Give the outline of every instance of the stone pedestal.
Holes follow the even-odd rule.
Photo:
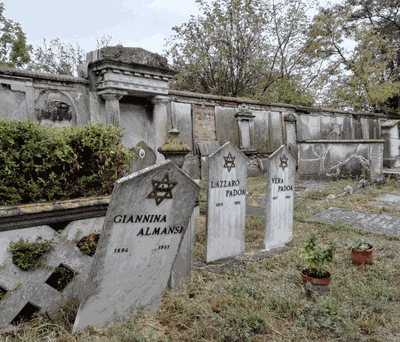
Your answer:
[[[157,96],[152,99],[152,103],[154,104],[153,115],[155,126],[155,136],[156,150],[164,144],[167,140],[168,132],[167,133],[168,121],[168,104],[170,103],[170,99],[165,96]],[[157,151],[156,153],[157,157],[156,164],[160,163],[160,162],[165,160],[163,155]]]
[[[105,100],[106,122],[107,126],[111,124],[112,124],[116,127],[120,127],[120,112],[119,101],[123,96],[123,95],[112,93],[104,93],[100,96]]]

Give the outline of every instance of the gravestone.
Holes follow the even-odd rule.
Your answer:
[[[307,218],[305,221],[310,222],[321,221],[331,223],[335,223],[344,224],[353,228],[360,228],[372,232],[380,234],[391,234],[396,236],[400,236],[400,217],[392,215],[373,213],[356,210],[350,210],[348,209],[331,207],[321,212]]]
[[[238,255],[244,252],[245,246],[245,225],[246,203],[247,169],[247,157],[235,146],[229,142],[227,142],[215,152],[208,157],[207,191],[206,228],[206,262],[209,262]]]
[[[132,158],[131,165],[131,170],[132,172],[136,172],[150,166],[155,164],[156,162],[156,154],[144,141],[140,141],[135,147],[131,148],[131,152],[135,152],[135,156]]]
[[[158,308],[162,295],[170,277],[171,271],[183,238],[199,193],[199,186],[169,160],[119,179],[115,184],[88,282],[85,300],[80,305],[73,329],[74,333],[90,325],[97,328],[104,327],[119,317],[134,314],[139,307],[144,306],[144,313],[155,312]]]
[[[265,222],[265,250],[267,250],[281,246],[292,240],[293,224],[294,191],[295,183],[296,160],[284,144],[267,159],[266,173],[267,179],[266,185]]]

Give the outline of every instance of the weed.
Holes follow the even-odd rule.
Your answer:
[[[47,252],[54,249],[54,239],[46,240],[39,236],[35,242],[30,242],[21,238],[18,242],[10,242],[10,246],[8,250],[12,253],[13,263],[20,267],[22,269],[26,271],[30,269],[41,268],[45,268],[43,255]]]

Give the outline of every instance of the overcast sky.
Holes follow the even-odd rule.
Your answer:
[[[140,47],[153,52],[162,53],[166,38],[172,35],[172,26],[178,26],[189,20],[190,15],[199,15],[198,6],[194,0],[90,0],[64,0],[60,1],[50,0],[3,0],[6,9],[5,17],[20,23],[27,36],[29,44],[41,45],[43,37],[50,39],[58,37],[63,41],[78,42],[81,47],[87,51],[95,50],[96,44],[96,38],[100,38],[105,34],[110,34],[114,38],[111,45],[115,45],[119,42],[128,47]]]

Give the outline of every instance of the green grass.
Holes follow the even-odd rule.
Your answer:
[[[400,194],[398,181],[390,180],[383,186],[369,187],[361,194],[328,201],[325,197],[331,193],[338,195],[347,184],[355,186],[357,182],[349,179],[330,183],[329,189],[308,191],[295,208],[292,247],[289,251],[258,260],[252,257],[263,248],[264,228],[264,217],[246,217],[246,252],[235,264],[210,265],[193,269],[193,282],[185,285],[181,291],[165,292],[158,312],[154,315],[141,314],[121,321],[104,329],[89,328],[75,335],[70,335],[71,323],[77,304],[69,304],[53,322],[38,316],[30,328],[0,337],[1,341],[202,341],[400,341],[400,277],[400,242],[398,237],[376,234],[338,224],[312,223],[303,221],[308,216],[333,206],[375,212],[388,212],[369,204],[375,197],[388,192]],[[333,263],[329,268],[333,278],[326,296],[315,298],[306,297],[299,272],[304,266],[300,250],[311,229],[318,231],[322,245],[337,238],[339,245]],[[375,248],[372,265],[357,267],[352,265],[350,253],[345,244],[348,237],[374,237]],[[201,214],[201,224],[194,252],[195,265],[205,259],[205,216]],[[249,201],[254,201],[266,190],[258,188],[265,182],[261,177],[248,179]],[[391,215],[400,215],[396,211],[389,209]],[[202,188],[202,195],[204,199],[206,189]],[[64,318],[62,312],[70,313]]]

